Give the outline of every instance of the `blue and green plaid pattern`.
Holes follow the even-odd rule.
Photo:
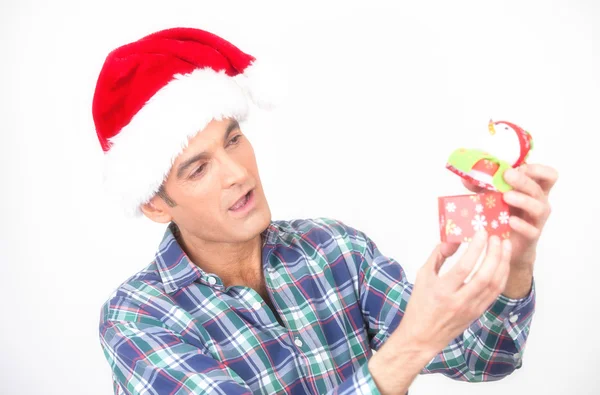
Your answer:
[[[401,265],[380,252],[375,243],[363,233],[335,220],[321,218],[307,220],[273,221],[263,233],[263,269],[270,298],[285,326],[281,326],[264,300],[252,288],[236,286],[226,288],[217,276],[203,271],[189,260],[177,240],[177,227],[173,224],[168,226],[154,260],[149,266],[123,283],[102,307],[100,326],[100,340],[104,354],[112,369],[115,394],[280,394],[378,394],[377,389],[367,367],[368,360],[400,323],[412,290]],[[440,373],[457,380],[476,381],[497,380],[520,368],[535,304],[535,286],[526,298],[515,300],[500,296],[481,317],[427,364],[422,373]]]

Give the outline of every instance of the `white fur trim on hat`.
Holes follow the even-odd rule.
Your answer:
[[[120,132],[110,140],[111,146],[105,157],[105,186],[110,196],[121,205],[129,216],[141,216],[140,205],[144,204],[154,196],[169,173],[176,158],[188,144],[189,139],[205,128],[212,119],[234,118],[240,121],[244,120],[248,112],[247,88],[239,86],[235,79],[222,72],[217,72],[209,68],[195,70],[187,75],[178,75],[151,98],[146,104]]]

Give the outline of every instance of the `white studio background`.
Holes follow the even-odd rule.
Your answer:
[[[274,219],[332,216],[368,233],[384,252],[403,263],[411,281],[437,241],[437,196],[465,192],[458,178],[443,168],[452,149],[486,143],[488,118],[512,121],[530,130],[537,146],[530,159],[556,167],[562,176],[552,195],[553,214],[540,244],[536,273],[538,303],[523,368],[500,382],[477,384],[459,383],[443,376],[419,376],[411,388],[411,394],[575,394],[600,393],[597,328],[600,231],[598,179],[591,171],[597,166],[600,98],[600,1],[540,1],[300,2],[117,1],[109,0],[95,2],[2,0],[0,4],[0,165],[2,180],[0,231],[0,343],[1,347],[0,394],[111,394],[110,371],[99,346],[97,326],[101,306],[113,289],[151,260],[164,228],[144,220],[127,220],[104,201],[101,183],[102,157],[91,117],[91,101],[98,72],[109,50],[159,29],[176,26],[199,27],[223,36],[253,55],[273,55],[289,81],[287,102],[273,113],[257,112],[244,128],[254,144]]]

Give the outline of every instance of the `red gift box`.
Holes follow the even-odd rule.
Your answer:
[[[439,197],[438,199],[440,222],[440,234],[442,242],[458,243],[471,241],[476,231],[480,229],[485,229],[489,235],[497,235],[503,239],[510,237],[510,228],[508,223],[510,214],[509,207],[504,201],[500,192],[487,192],[485,193]]]

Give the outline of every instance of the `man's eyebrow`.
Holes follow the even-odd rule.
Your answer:
[[[188,168],[194,163],[198,161],[208,159],[208,153],[204,152],[195,155],[186,160],[181,164],[179,166],[177,172],[177,178],[182,178],[184,174],[186,169]],[[231,133],[235,130],[239,128],[239,124],[237,120],[231,120],[228,125],[226,131],[225,131],[223,140],[226,141]]]
[[[234,130],[239,129],[239,124],[237,120],[233,119],[232,119],[229,124],[227,128],[226,132],[224,136],[224,140],[227,140],[229,136]]]

